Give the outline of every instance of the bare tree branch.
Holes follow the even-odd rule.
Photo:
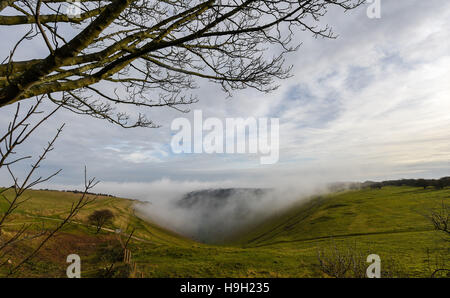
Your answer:
[[[347,10],[360,6],[365,0],[178,0],[170,1],[140,0],[82,1],[82,10],[78,16],[70,16],[62,0],[19,0],[17,1],[0,1],[0,8],[11,7],[16,9],[18,15],[0,15],[0,26],[26,26],[31,24],[37,27],[35,35],[27,35],[16,47],[40,35],[50,53],[48,57],[19,61],[12,59],[13,51],[0,66],[0,107],[25,99],[46,94],[58,104],[69,98],[62,106],[74,112],[100,118],[125,127],[159,127],[140,112],[134,118],[120,111],[123,105],[134,105],[142,108],[175,107],[196,101],[182,100],[178,95],[197,87],[196,81],[203,78],[219,85],[230,97],[236,89],[253,88],[262,92],[268,92],[277,88],[275,80],[289,77],[290,67],[283,64],[285,55],[298,49],[300,42],[294,42],[294,34],[299,31],[310,32],[314,37],[337,38],[330,26],[321,23],[321,19],[330,7],[338,7]],[[74,37],[57,34],[58,25],[71,24],[78,34]],[[101,82],[123,86],[123,94],[111,94],[116,88],[101,88],[97,86]],[[276,48],[279,55],[271,57],[268,48]],[[63,41],[63,45],[59,48],[58,41]]]

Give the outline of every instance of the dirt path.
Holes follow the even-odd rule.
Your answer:
[[[350,237],[365,236],[385,234],[411,233],[420,232],[433,231],[433,229],[419,229],[415,230],[405,230],[389,231],[385,231],[365,233],[356,233],[337,235],[326,236],[322,236],[310,238],[299,239],[287,240],[277,241],[266,243],[262,243],[253,245],[243,246],[246,248],[255,248],[268,246],[286,243],[305,242],[309,241],[313,241],[322,239],[339,238],[345,238]]]
[[[63,221],[62,219],[52,218],[53,217],[35,216],[29,216],[28,214],[28,217],[42,219],[48,220],[59,221],[59,222]],[[136,236],[132,236],[131,238],[138,241],[147,243],[156,244],[155,242],[141,238]],[[71,221],[68,223],[83,226],[97,228],[93,225],[91,225],[75,221]],[[19,223],[16,223],[4,224],[5,226],[22,225],[25,223],[36,223],[34,222],[23,222]],[[116,230],[108,228],[102,227],[101,230],[113,233],[116,233]],[[131,235],[129,234],[121,233],[123,236],[128,237]]]

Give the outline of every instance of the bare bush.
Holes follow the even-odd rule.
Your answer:
[[[365,270],[364,265],[365,260],[362,259],[360,254],[357,253],[353,247],[349,246],[345,247],[341,247],[337,245],[333,240],[329,247],[323,248],[317,250],[317,257],[319,262],[319,266],[322,272],[332,277],[339,278],[349,277],[351,276],[358,277],[362,277],[365,275]],[[362,274],[363,276],[359,276]]]
[[[441,206],[432,210],[431,209],[430,219],[435,229],[436,230],[444,232],[448,236],[450,236],[450,229],[449,225],[450,213],[450,209],[449,205],[448,205],[443,202],[442,202]]]
[[[427,249],[427,260],[428,268],[430,272],[430,277],[450,277],[450,269],[449,265],[450,259],[450,249],[447,244],[443,252],[439,252],[432,257],[429,249]],[[433,226],[436,231],[440,231],[443,236],[443,240],[445,243],[450,242],[450,232],[449,225],[450,211],[450,207],[443,201],[440,206],[432,209],[427,217],[428,217]]]
[[[368,265],[367,260],[367,256],[371,254],[370,250],[364,251],[357,248],[356,243],[352,245],[339,245],[334,241],[332,240],[330,246],[317,249],[317,257],[319,265],[319,269],[328,276],[338,278],[365,278]],[[386,258],[382,260],[381,269],[381,277],[387,278],[402,277],[406,277],[407,275],[402,267],[392,258]]]

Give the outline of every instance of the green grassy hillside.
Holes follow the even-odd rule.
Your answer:
[[[60,233],[20,274],[27,276],[64,276],[66,267],[65,256],[71,253],[78,253],[82,258],[83,277],[97,276],[111,261],[110,254],[118,249],[119,240],[113,232],[106,230],[96,235],[94,230],[84,224],[88,215],[94,210],[108,208],[116,215],[114,222],[107,227],[112,230],[132,226],[136,228],[135,239],[131,239],[130,248],[139,276],[148,277],[315,277],[328,276],[319,269],[317,255],[319,250],[333,246],[345,248],[350,246],[363,254],[379,254],[384,265],[395,263],[397,276],[428,277],[436,260],[450,263],[449,246],[441,232],[435,231],[426,216],[431,209],[450,202],[450,189],[437,190],[406,187],[385,187],[380,190],[368,189],[336,193],[313,198],[278,214],[257,227],[240,234],[223,245],[208,245],[195,242],[136,217],[133,210],[134,201],[121,198],[101,197],[87,209],[83,210],[73,223]],[[31,191],[32,200],[17,212],[14,219],[7,228],[13,230],[19,223],[34,221],[49,224],[61,217],[78,195],[70,193],[46,191]],[[16,251],[16,257],[26,252],[27,247],[22,247]],[[0,202],[0,213],[4,206]]]
[[[157,225],[139,218],[135,216],[133,206],[136,201],[128,199],[105,196],[97,196],[96,200],[82,209],[75,217],[73,225],[69,225],[67,231],[72,229],[75,231],[84,227],[78,224],[87,224],[87,217],[95,210],[104,209],[108,209],[112,211],[114,215],[113,224],[106,225],[105,228],[114,229],[120,228],[124,231],[127,227],[136,229],[134,235],[141,238],[161,243],[175,244],[185,242],[189,240],[160,227]],[[39,223],[46,222],[50,224],[64,218],[73,204],[80,198],[80,194],[68,192],[37,190],[31,190],[24,193],[23,197],[29,199],[26,203],[18,207],[13,214],[10,225],[20,225],[24,223]],[[7,205],[5,201],[0,201],[0,212],[5,209]],[[10,197],[12,194],[9,190],[5,192],[6,197]],[[90,197],[95,197],[91,194]]]
[[[385,187],[381,189],[370,189],[358,191],[348,191],[315,198],[297,208],[293,208],[285,213],[274,218],[258,228],[241,237],[243,237],[237,241],[251,247],[260,246],[278,243],[311,240],[332,236],[336,238],[341,238],[364,235],[391,234],[430,231],[430,224],[426,217],[431,209],[450,199],[450,189],[441,190],[404,187]]]

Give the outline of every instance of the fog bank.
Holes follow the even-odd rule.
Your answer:
[[[312,195],[326,192],[328,188],[309,185],[278,188],[254,188],[232,187],[227,182],[220,185],[216,183],[178,182],[165,179],[153,184],[146,197],[141,199],[147,203],[136,203],[135,207],[138,215],[176,232],[198,241],[209,243],[218,243],[228,238],[241,230],[265,220],[270,216],[306,199]]]
[[[95,192],[112,194],[120,197],[136,199],[134,206],[137,215],[168,229],[198,241],[209,243],[218,243],[238,232],[261,222],[278,212],[281,212],[295,204],[305,201],[312,196],[322,194],[349,186],[345,184],[330,184],[330,180],[322,176],[321,180],[314,176],[306,175],[302,178],[298,177],[278,177],[278,179],[262,180],[258,183],[252,183],[228,180],[222,181],[200,181],[194,180],[178,181],[165,178],[151,182],[132,182],[128,183],[102,182],[95,188]],[[51,189],[81,189],[81,186],[62,186],[52,185]]]

